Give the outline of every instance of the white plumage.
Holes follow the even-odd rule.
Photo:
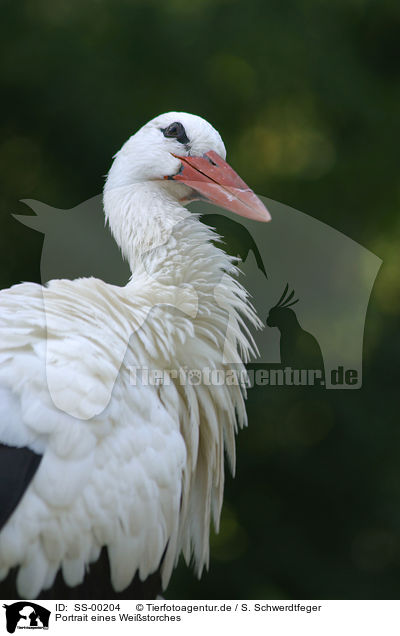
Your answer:
[[[156,118],[131,137],[116,156],[104,190],[105,213],[114,236],[131,267],[132,277],[126,287],[116,287],[94,278],[51,281],[46,287],[25,283],[0,292],[0,442],[11,447],[27,447],[44,457],[19,503],[0,532],[0,577],[5,578],[12,567],[19,566],[17,589],[21,597],[32,598],[51,586],[60,567],[69,587],[82,583],[89,564],[97,559],[103,546],[107,546],[114,590],[125,590],[138,570],[141,580],[159,568],[162,557],[162,581],[165,588],[181,551],[194,562],[198,575],[208,563],[210,517],[217,527],[222,504],[224,477],[224,445],[234,470],[235,458],[235,431],[245,424],[244,387],[237,385],[208,386],[180,382],[179,375],[158,386],[132,380],[132,368],[162,369],[238,369],[255,349],[241,317],[260,325],[237,278],[233,260],[211,242],[216,235],[181,204],[193,198],[193,185],[172,180],[181,171],[181,160],[174,155],[200,157],[211,150],[225,158],[225,150],[219,134],[203,119],[184,113],[169,113]],[[175,121],[184,127],[187,143],[164,134]]]

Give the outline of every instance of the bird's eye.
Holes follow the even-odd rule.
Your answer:
[[[180,127],[178,123],[173,123],[167,128],[164,134],[169,137],[177,137],[179,134],[179,129]]]
[[[188,144],[189,142],[184,126],[179,122],[174,122],[167,127],[161,130],[163,134],[166,138],[175,138],[179,142],[183,144]]]

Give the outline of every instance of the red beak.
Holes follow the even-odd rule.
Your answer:
[[[266,222],[271,219],[269,212],[261,201],[224,159],[212,150],[199,157],[184,157],[173,154],[183,164],[178,174],[172,177],[164,177],[177,181],[181,181],[193,189],[210,202],[247,218],[259,221]]]

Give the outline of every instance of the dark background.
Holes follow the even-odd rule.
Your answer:
[[[0,62],[2,80],[0,162],[0,287],[24,280],[38,280],[42,236],[16,222],[9,213],[29,213],[19,199],[36,198],[58,208],[70,208],[101,191],[112,156],[135,129],[157,114],[170,110],[183,110],[204,116],[223,134],[230,162],[258,193],[283,202],[327,222],[380,256],[384,262],[374,287],[366,323],[364,347],[364,387],[359,391],[320,391],[301,389],[252,389],[248,399],[249,428],[239,435],[237,479],[228,478],[221,533],[212,540],[210,571],[199,582],[184,564],[176,570],[166,598],[399,598],[400,591],[400,441],[397,368],[400,346],[397,316],[400,304],[399,281],[399,129],[400,83],[399,50],[400,4],[395,0],[297,0],[289,3],[276,0],[175,0],[164,2],[153,0],[1,0]]]

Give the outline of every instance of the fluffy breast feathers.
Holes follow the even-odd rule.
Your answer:
[[[142,580],[158,568],[164,553],[162,574],[164,587],[182,550],[188,562],[193,557],[198,575],[208,563],[209,526],[212,516],[217,526],[222,505],[225,448],[234,469],[236,428],[245,424],[244,390],[240,383],[216,385],[185,381],[179,369],[241,369],[253,346],[242,320],[243,314],[255,325],[259,323],[247,300],[245,292],[234,277],[235,267],[222,251],[209,243],[206,252],[196,255],[192,224],[181,239],[187,247],[187,272],[177,281],[173,259],[182,259],[182,252],[162,249],[123,289],[96,279],[58,280],[45,287],[26,283],[0,292],[0,442],[14,446],[27,447],[44,456],[22,500],[0,533],[0,577],[5,577],[11,567],[19,566],[18,590],[21,597],[32,598],[51,586],[60,567],[67,585],[81,584],[88,564],[97,559],[103,545],[108,547],[113,586],[117,591],[125,588],[138,570]],[[167,372],[165,383],[146,382],[142,370]],[[201,257],[216,274],[203,281]]]

